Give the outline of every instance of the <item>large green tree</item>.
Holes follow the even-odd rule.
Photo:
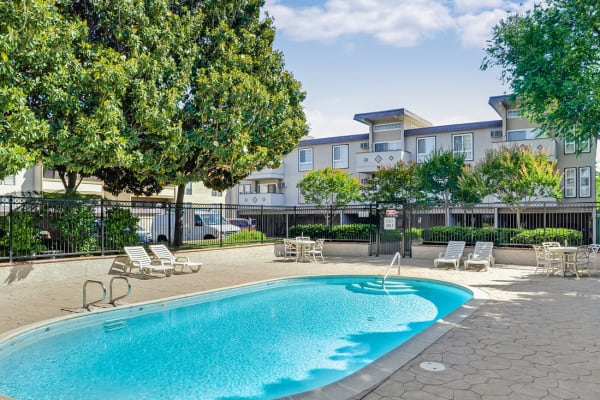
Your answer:
[[[465,156],[461,153],[456,153],[451,150],[440,150],[438,149],[429,156],[421,165],[419,178],[420,186],[423,192],[436,199],[443,201],[446,211],[446,224],[449,224],[449,207],[451,203],[459,200],[456,195],[459,190],[459,179],[463,172],[463,168],[465,164]]]
[[[550,161],[546,153],[540,152],[534,152],[530,147],[518,146],[511,146],[487,151],[483,160],[475,166],[475,171],[482,183],[480,187],[487,188],[487,194],[494,195],[501,201],[515,210],[517,227],[521,228],[521,211],[542,198],[549,198],[559,199],[563,197],[560,185],[561,177],[556,167],[556,161]]]
[[[297,184],[306,202],[311,203],[321,208],[328,223],[330,223],[333,211],[337,210],[347,205],[353,201],[361,201],[363,198],[361,194],[362,187],[358,179],[351,177],[344,171],[327,167],[327,168],[311,171],[306,174]]]
[[[600,132],[600,24],[600,2],[587,0],[546,0],[523,14],[514,14],[499,22],[493,29],[491,38],[486,49],[487,54],[482,63],[482,70],[498,65],[502,70],[502,79],[510,85],[516,99],[521,102],[520,109],[526,117],[541,124],[544,131],[551,132],[564,139],[581,143],[589,139],[595,140]]]
[[[108,0],[66,0],[61,2],[33,0],[9,2],[9,7],[0,9],[0,41],[0,56],[4,60],[0,74],[0,107],[5,123],[0,126],[0,160],[7,166],[4,173],[11,173],[37,162],[60,171],[67,177],[95,175],[105,180],[111,193],[126,191],[138,194],[151,194],[167,184],[178,185],[177,203],[181,207],[185,183],[202,180],[207,187],[222,190],[232,186],[255,170],[279,165],[284,155],[294,148],[307,129],[301,102],[305,95],[299,84],[285,68],[281,52],[273,50],[274,30],[271,18],[261,15],[262,0],[209,0],[201,2],[185,0],[167,0],[115,2]],[[66,184],[67,190],[76,190],[76,184]]]

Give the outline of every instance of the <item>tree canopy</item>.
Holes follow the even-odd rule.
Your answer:
[[[541,124],[542,129],[566,140],[581,143],[589,139],[596,140],[600,131],[600,47],[600,2],[586,0],[548,0],[521,15],[514,14],[499,22],[493,29],[491,39],[488,43],[482,69],[498,66],[502,69],[501,77],[504,82],[509,83],[515,98],[520,101],[520,109],[527,118]]]
[[[479,177],[481,183],[479,187],[485,190],[487,194],[494,195],[501,201],[515,209],[517,213],[517,226],[520,227],[520,210],[526,205],[543,198],[553,198],[558,199],[563,198],[560,185],[561,177],[556,168],[556,161],[550,161],[544,152],[533,152],[530,147],[518,146],[512,146],[488,151],[484,159],[476,165],[475,172]]]
[[[412,162],[407,163],[399,162],[394,166],[386,167],[382,167],[375,172],[372,178],[368,180],[367,186],[364,191],[367,199],[373,202],[395,202],[401,204],[413,203],[425,196],[420,190],[419,171],[419,164]]]
[[[344,171],[327,167],[327,168],[311,171],[306,174],[297,184],[306,202],[314,204],[324,210],[327,220],[330,216],[330,211],[336,210],[347,205],[353,201],[362,201],[361,191],[362,187],[360,183],[356,178],[352,178]]]
[[[285,68],[282,53],[273,50],[274,30],[271,18],[261,15],[262,0],[211,0],[200,2],[185,0],[130,1],[126,2],[79,0],[56,1],[33,0],[28,2],[10,1],[0,9],[0,114],[0,160],[6,168],[0,173],[8,174],[41,162],[45,168],[56,169],[67,177],[95,175],[105,180],[111,192],[129,191],[138,194],[151,194],[167,184],[183,185],[193,181],[203,181],[207,187],[222,190],[234,185],[255,170],[279,165],[283,156],[294,148],[307,129],[301,102],[305,95],[299,84]],[[71,181],[68,189],[74,190],[77,186]]]

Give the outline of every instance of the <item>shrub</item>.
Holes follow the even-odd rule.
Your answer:
[[[28,256],[35,255],[47,249],[43,243],[40,234],[40,229],[36,227],[33,215],[29,213],[19,212],[15,212],[12,216],[12,246],[13,254],[17,256]],[[0,254],[8,257],[10,249],[10,244],[9,227],[10,221],[9,217],[5,217],[0,220]]]
[[[226,237],[224,241],[227,243],[233,243],[254,242],[261,242],[267,240],[267,236],[263,232],[254,230],[245,230],[230,235]]]
[[[423,241],[433,243],[446,243],[452,240],[464,241],[468,244],[473,244],[478,241],[482,241],[493,242],[497,245],[524,245],[539,244],[545,241],[557,241],[561,243],[566,242],[575,245],[581,244],[583,238],[583,234],[577,230],[562,228],[541,228],[529,230],[525,229],[501,228],[482,228],[460,227],[449,227],[442,226],[429,228],[423,230]]]
[[[312,238],[323,238],[341,240],[368,240],[376,231],[376,226],[368,224],[352,224],[333,226],[330,231],[329,226],[322,224],[307,224],[305,225],[297,225],[290,227],[289,232],[290,237],[301,236],[308,236]]]
[[[137,232],[137,225],[139,221],[138,217],[134,216],[130,210],[116,207],[107,212],[107,218],[103,221],[104,225],[104,247],[110,249],[119,250],[128,245],[136,244],[139,240]],[[100,228],[98,234],[101,234],[101,226],[97,226]]]

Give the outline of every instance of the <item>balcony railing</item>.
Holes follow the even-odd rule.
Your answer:
[[[254,172],[248,176],[247,180],[251,180],[274,179],[284,179],[284,167],[280,167],[275,169],[265,168],[259,171]]]
[[[239,205],[260,206],[285,206],[285,197],[283,193],[239,193]]]
[[[557,159],[557,147],[556,140],[552,138],[538,138],[534,139],[527,140],[509,141],[505,141],[493,143],[496,149],[501,147],[524,146],[530,147],[535,152],[544,151],[547,155],[549,160],[553,161]]]
[[[370,152],[360,153],[356,154],[356,171],[363,173],[373,173],[382,167],[393,166],[400,162],[408,162],[411,158],[410,153],[402,150],[396,150],[392,151]]]

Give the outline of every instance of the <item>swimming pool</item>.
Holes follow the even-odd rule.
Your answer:
[[[271,399],[295,394],[323,386],[352,374],[392,350],[472,298],[472,291],[435,281],[411,279],[388,279],[384,291],[376,278],[360,276],[336,276],[284,279],[81,316],[41,325],[0,343],[0,393],[20,400],[31,399]]]

